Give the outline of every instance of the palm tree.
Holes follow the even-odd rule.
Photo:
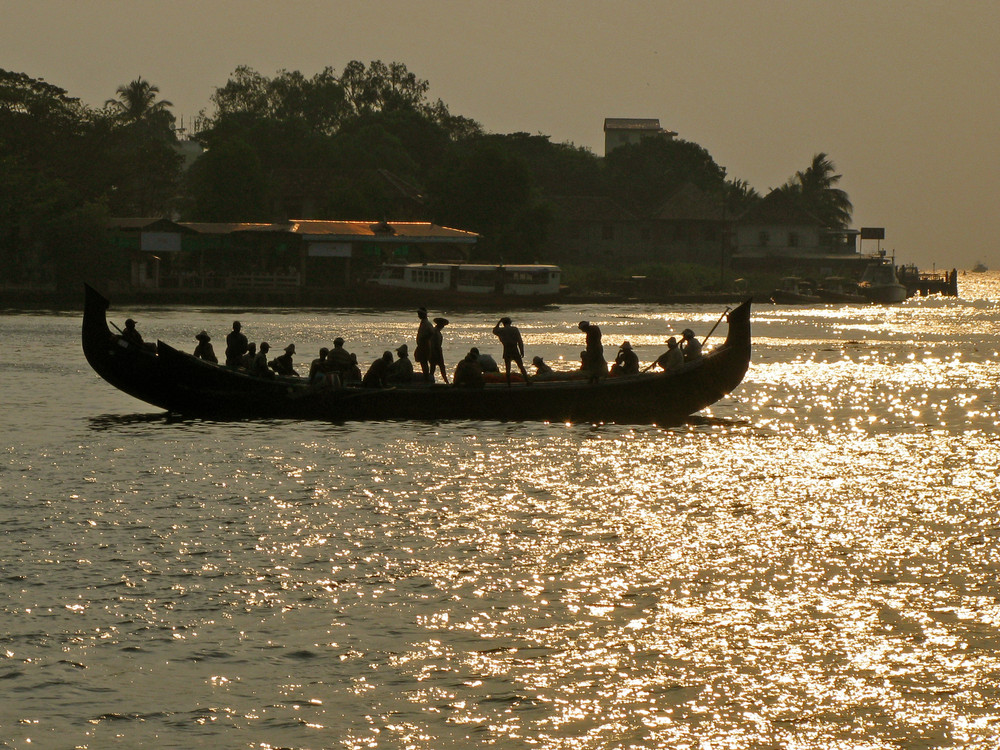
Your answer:
[[[106,104],[120,120],[127,124],[142,122],[163,123],[173,123],[173,116],[168,109],[173,104],[165,100],[155,101],[159,91],[158,87],[140,77],[127,84],[118,87],[116,91],[118,99],[108,99]]]
[[[826,153],[819,153],[814,156],[810,165],[805,171],[800,171],[780,189],[795,196],[803,207],[822,221],[824,225],[833,228],[846,228],[851,222],[853,206],[846,192],[836,187],[842,176],[836,173],[836,168]]]

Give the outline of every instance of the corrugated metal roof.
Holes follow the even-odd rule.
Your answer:
[[[420,240],[450,243],[473,244],[480,238],[476,233],[437,225],[427,222],[403,221],[399,222],[371,221],[333,221],[298,219],[280,223],[173,222],[167,219],[147,218],[109,219],[108,224],[110,228],[140,231],[154,227],[162,231],[196,232],[200,234],[223,235],[243,232],[266,233],[289,233],[301,235],[320,236],[344,240],[362,240],[366,238],[376,238],[380,241],[401,242]]]
[[[437,225],[427,222],[340,221],[306,220],[292,220],[290,231],[295,234],[308,235],[322,235],[355,239],[375,237],[383,241],[394,241],[403,242],[416,239],[431,239],[444,242],[475,243],[480,235],[476,233]]]

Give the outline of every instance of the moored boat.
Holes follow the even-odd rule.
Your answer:
[[[893,304],[905,301],[908,296],[907,287],[899,280],[894,260],[886,258],[884,250],[872,260],[865,269],[859,282],[858,286],[861,293],[869,302],[883,304]]]
[[[866,303],[868,298],[861,294],[857,283],[843,277],[827,277],[816,290],[816,294],[825,302]]]
[[[822,301],[820,297],[815,293],[812,283],[799,277],[785,277],[780,280],[779,285],[771,294],[771,301],[777,304],[814,304]]]
[[[127,394],[168,411],[191,417],[239,419],[267,418],[318,419],[337,422],[359,420],[436,420],[441,419],[593,423],[676,424],[717,401],[740,385],[748,367],[751,348],[749,299],[729,313],[726,341],[702,357],[668,373],[651,373],[605,379],[596,384],[580,380],[533,382],[531,386],[495,384],[474,388],[419,383],[382,389],[355,387],[317,388],[296,379],[267,379],[201,360],[159,341],[155,352],[132,345],[112,333],[107,322],[108,299],[87,285],[82,330],[83,348],[88,362],[103,379]]]

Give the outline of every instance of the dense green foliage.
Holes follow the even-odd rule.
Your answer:
[[[487,134],[477,122],[451,113],[443,101],[428,98],[430,86],[399,63],[351,61],[339,72],[329,67],[310,78],[297,71],[279,71],[273,78],[241,66],[211,96],[211,112],[202,112],[192,136],[205,150],[186,170],[169,101],[159,98],[159,88],[140,77],[122,85],[100,109],[89,108],[57,87],[23,74],[0,70],[0,281],[32,281],[58,260],[60,279],[70,278],[76,269],[102,261],[98,228],[105,217],[170,217],[202,221],[280,221],[292,218],[427,220],[482,233],[477,252],[482,260],[542,261],[553,218],[548,197],[562,195],[610,196],[636,216],[648,215],[688,182],[723,200],[735,216],[761,197],[743,181],[730,179],[702,146],[682,140],[647,139],[600,158],[587,149],[525,133]],[[831,226],[845,226],[852,209],[826,154],[818,154],[811,165],[781,188]]]

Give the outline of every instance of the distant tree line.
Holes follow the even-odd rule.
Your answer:
[[[159,98],[159,88],[140,77],[124,85],[100,108],[88,107],[62,89],[24,74],[0,70],[0,279],[25,280],[54,261],[61,287],[75,284],[86,267],[111,262],[101,238],[105,218],[172,216],[188,221],[275,222],[291,218],[376,219],[418,218],[483,234],[477,250],[481,260],[542,261],[552,216],[548,195],[609,195],[637,215],[647,215],[687,182],[723,199],[731,216],[736,216],[762,197],[742,180],[731,180],[706,150],[694,142],[653,138],[618,148],[603,158],[570,143],[554,143],[545,135],[487,133],[476,121],[451,113],[443,101],[428,98],[429,84],[398,63],[350,61],[339,73],[330,67],[311,77],[284,69],[271,78],[241,66],[211,96],[211,111],[200,113],[190,137],[205,149],[186,170],[171,102]],[[828,156],[822,153],[778,190],[831,227],[847,227],[852,207]]]

